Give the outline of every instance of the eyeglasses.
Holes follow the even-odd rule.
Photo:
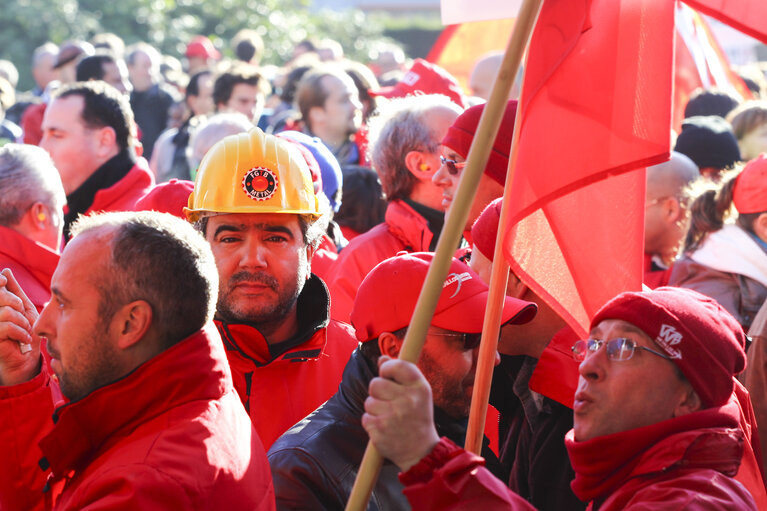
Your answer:
[[[449,337],[461,337],[463,340],[463,344],[466,350],[472,350],[480,345],[482,333],[453,333],[433,332],[429,332],[430,335],[444,336]]]
[[[612,361],[626,361],[631,359],[637,349],[641,349],[647,351],[670,361],[671,357],[649,348],[639,345],[634,341],[627,338],[617,338],[607,341],[592,339],[576,341],[571,349],[573,356],[576,361],[582,361],[605,345],[608,359]]]
[[[458,162],[453,159],[448,159],[443,156],[440,156],[440,160],[442,165],[446,167],[450,175],[456,175],[466,166],[467,162]]]

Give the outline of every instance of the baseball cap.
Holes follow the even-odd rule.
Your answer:
[[[394,332],[409,325],[427,273],[435,254],[427,252],[403,253],[377,264],[365,278],[359,287],[351,314],[351,322],[356,330],[357,339],[361,342],[376,339],[383,332]],[[480,333],[482,329],[489,290],[480,277],[464,263],[453,257],[431,324],[432,326],[463,333]],[[502,324],[523,324],[533,319],[537,311],[537,304],[506,296],[501,317]]]
[[[733,203],[740,214],[760,213],[767,211],[767,154],[763,153],[756,158],[750,161],[737,176],[733,191]]]
[[[193,38],[186,48],[185,56],[188,57],[212,58],[217,60],[221,58],[221,54],[215,47],[210,39],[206,36],[198,35]]]
[[[414,62],[410,70],[393,86],[382,87],[368,92],[373,96],[379,96],[389,98],[396,98],[419,94],[441,94],[445,95],[462,108],[466,108],[467,104],[465,96],[460,85],[452,75],[442,68],[425,60],[418,58]]]
[[[183,209],[187,206],[188,199],[194,188],[194,183],[188,180],[171,179],[170,181],[156,185],[145,195],[136,202],[135,209],[137,211],[149,210],[163,212],[172,214],[182,219],[186,219]]]

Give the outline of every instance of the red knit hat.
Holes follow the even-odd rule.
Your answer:
[[[442,68],[425,60],[418,58],[414,62],[410,70],[393,86],[382,87],[376,90],[370,90],[369,94],[373,96],[380,96],[388,98],[398,98],[416,94],[441,94],[445,95],[462,108],[466,108],[467,104],[465,96],[459,83],[452,75]]]
[[[376,339],[383,332],[394,332],[409,325],[428,270],[434,255],[433,253],[403,253],[378,264],[365,278],[359,287],[351,314],[351,322],[356,330],[357,339],[361,342]],[[489,290],[479,277],[465,263],[453,258],[431,324],[437,327],[462,333],[478,333],[482,331],[484,316]],[[502,324],[512,323],[519,324],[531,321],[537,312],[536,304],[506,296],[502,316]]]
[[[484,173],[503,186],[506,178],[511,143],[514,127],[517,104],[517,100],[510,100],[507,105],[485,169]],[[445,146],[458,153],[461,157],[466,158],[479,123],[485,104],[480,104],[469,108],[456,119],[441,142]]]
[[[501,197],[491,202],[483,211],[474,223],[471,229],[471,237],[474,249],[478,250],[491,261],[493,260],[496,242],[496,238],[499,224],[503,198]]]
[[[737,177],[733,192],[733,203],[739,214],[760,213],[767,211],[767,154],[763,153],[756,158],[751,160],[743,169]]]
[[[618,319],[626,321],[641,329],[669,356],[685,376],[701,399],[705,407],[721,406],[728,400],[734,390],[734,376],[742,372],[746,365],[745,346],[745,334],[737,321],[713,299],[688,289],[669,287],[661,287],[651,291],[622,293],[602,307],[591,321],[592,328],[605,319]]]
[[[192,192],[194,188],[194,183],[187,180],[172,179],[168,182],[152,187],[150,191],[136,202],[135,211],[141,211],[148,210],[169,213],[186,220],[186,216],[182,209],[187,206],[189,196]]]

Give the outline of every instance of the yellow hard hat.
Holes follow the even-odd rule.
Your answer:
[[[207,213],[284,213],[320,216],[319,202],[314,192],[311,176],[304,158],[291,142],[269,135],[256,127],[248,132],[226,137],[214,145],[206,154],[199,167],[193,191],[188,200],[188,208],[183,208],[188,220],[194,222]]]

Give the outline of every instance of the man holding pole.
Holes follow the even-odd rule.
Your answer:
[[[346,367],[339,390],[329,401],[278,439],[268,453],[276,489],[278,509],[343,509],[357,473],[367,439],[360,422],[369,382],[376,376],[379,358],[398,357],[424,279],[434,254],[412,253],[390,258],[375,267],[360,286],[351,316],[361,347],[355,351]],[[488,288],[469,267],[454,258],[428,331],[419,366],[434,390],[434,407],[426,406],[440,433],[461,443],[464,439],[466,418],[469,412],[479,340],[487,298]],[[400,509],[407,506],[397,474],[397,467],[387,462],[376,485],[368,509]],[[532,303],[506,297],[502,315],[502,324],[520,324],[531,320],[536,311]],[[489,457],[491,451],[485,447],[482,453]]]
[[[738,471],[743,450],[744,434],[739,425],[740,410],[734,392],[734,376],[745,367],[745,337],[737,322],[716,302],[693,291],[674,288],[660,288],[654,291],[622,293],[602,307],[593,319],[589,339],[576,342],[571,349],[579,365],[580,376],[574,406],[574,427],[566,436],[566,446],[576,474],[572,487],[578,497],[603,511],[630,509],[757,509],[753,496],[733,477]],[[403,469],[401,476],[410,505],[418,509],[441,509],[465,497],[485,509],[534,509],[523,499],[512,492],[482,468],[482,459],[456,446],[429,427],[430,386],[414,365],[402,361],[385,359],[380,362],[379,377],[372,380],[362,423],[380,453]]]

